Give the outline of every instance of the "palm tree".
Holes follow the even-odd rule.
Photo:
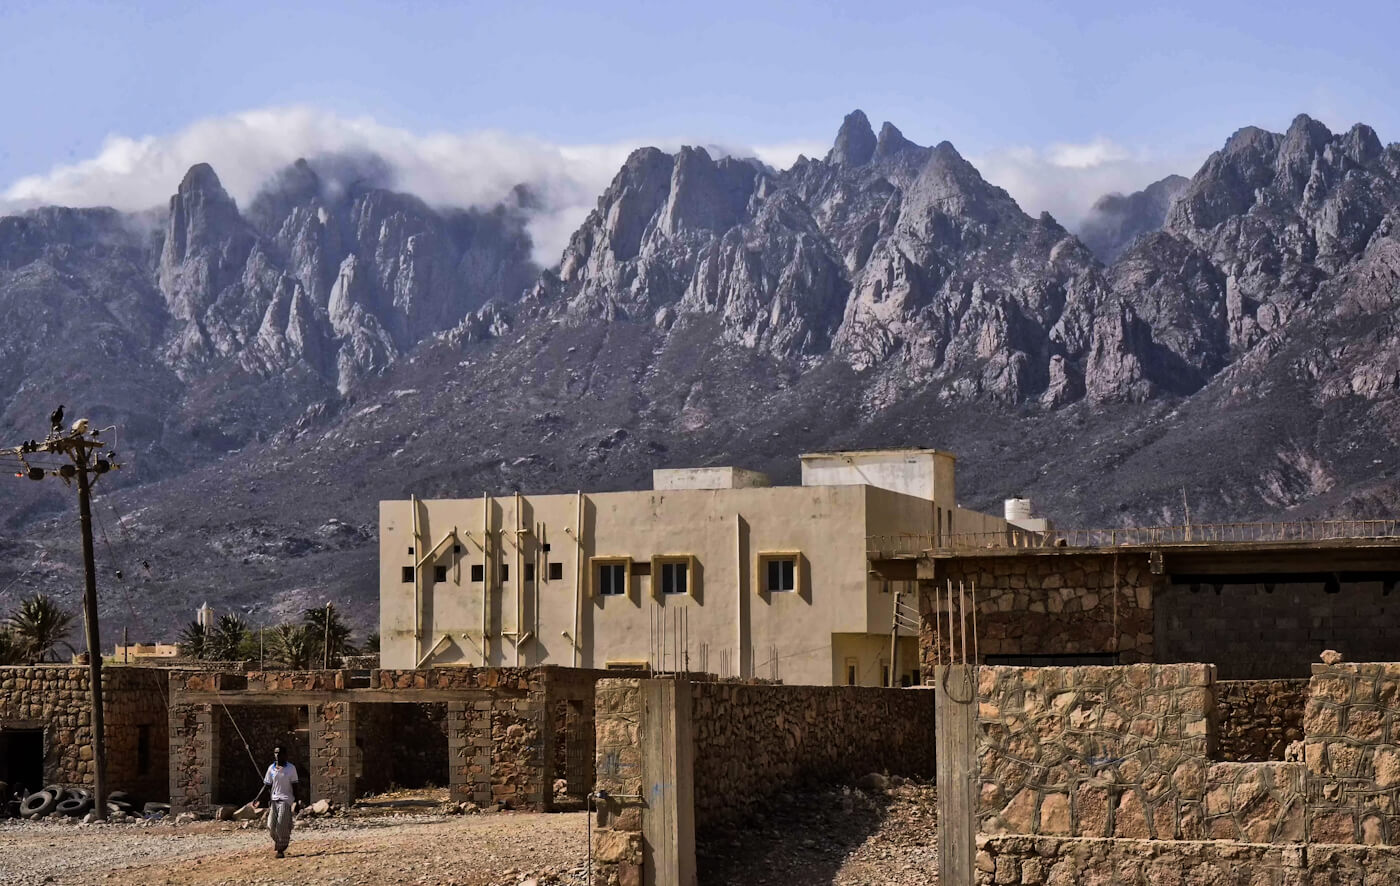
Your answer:
[[[288,668],[296,670],[308,669],[311,665],[315,648],[311,630],[305,625],[284,624],[277,627],[273,636],[273,645],[278,656]]]
[[[329,659],[332,664],[338,664],[342,655],[355,654],[356,650],[349,641],[351,630],[343,621],[338,610],[332,606],[307,609],[304,616],[304,624],[311,635],[313,664],[320,664],[324,659],[324,647],[329,634]],[[327,632],[327,623],[329,617],[329,632]]]
[[[192,621],[183,629],[177,642],[181,655],[196,659],[205,659],[210,646],[210,640],[200,622]]]
[[[67,639],[71,633],[75,614],[61,607],[44,594],[37,595],[22,601],[19,608],[8,617],[7,624],[17,639],[22,658],[28,661],[58,660],[57,647],[64,646],[72,653],[74,649]]]
[[[206,642],[206,658],[222,661],[233,661],[241,658],[241,647],[249,632],[246,622],[234,614],[228,613],[219,617],[216,627]]]
[[[380,652],[380,632],[375,632],[368,635],[364,648],[364,653],[377,654]]]

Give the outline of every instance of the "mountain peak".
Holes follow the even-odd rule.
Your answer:
[[[877,146],[877,140],[870,123],[863,111],[856,109],[845,116],[832,148],[826,158],[828,163],[844,166],[861,166],[871,161]]]
[[[899,129],[887,120],[883,124],[879,134],[873,155],[875,159],[882,159],[890,157],[909,149],[919,147],[915,143],[905,138]]]
[[[183,195],[193,192],[227,195],[218,176],[210,164],[206,163],[198,163],[189,168],[178,188],[178,193]]]

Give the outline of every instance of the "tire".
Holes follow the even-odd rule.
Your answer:
[[[142,808],[143,813],[149,815],[153,814],[170,815],[171,808],[169,803],[153,802],[147,802]]]
[[[91,790],[84,788],[69,788],[67,792],[68,798],[78,798],[93,801],[93,794]]]
[[[57,813],[63,815],[71,817],[75,817],[86,814],[93,806],[91,798],[68,798],[58,803],[55,808]]]
[[[107,798],[109,802],[125,802],[129,803],[133,800],[128,792],[120,790],[116,790],[114,791],[110,791]]]
[[[20,816],[26,818],[41,818],[48,815],[56,808],[58,801],[55,795],[48,790],[44,790],[29,795],[21,804]]]
[[[66,789],[63,785],[55,783],[47,786],[42,790],[53,794],[58,800],[62,799]]]

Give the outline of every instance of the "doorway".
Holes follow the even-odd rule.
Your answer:
[[[12,792],[17,785],[22,785],[32,791],[41,789],[45,783],[44,772],[44,736],[42,728],[15,729],[0,728],[0,779],[8,783]]]

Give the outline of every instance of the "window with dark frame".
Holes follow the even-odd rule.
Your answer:
[[[473,582],[480,582],[484,581],[484,564],[472,564],[470,567],[470,580]]]
[[[627,568],[625,563],[603,563],[598,565],[598,592],[600,596],[621,596],[626,594],[626,588]]]
[[[553,581],[562,580],[563,576],[563,570],[562,563],[556,562],[548,564],[548,580]]]
[[[685,561],[665,561],[660,563],[660,588],[662,593],[668,595],[681,595],[689,593],[689,563]]]
[[[796,587],[796,557],[774,557],[766,560],[766,577],[765,590],[772,592],[794,591]]]
[[[530,582],[535,580],[535,568],[534,564],[525,564],[524,569],[524,580]]]
[[[447,580],[447,565],[434,565],[434,583],[445,583]]]
[[[412,583],[415,579],[415,570],[413,566],[403,566],[401,576],[403,583]]]
[[[854,664],[847,664],[846,669],[846,682],[848,686],[853,686],[857,685],[857,666]]]

